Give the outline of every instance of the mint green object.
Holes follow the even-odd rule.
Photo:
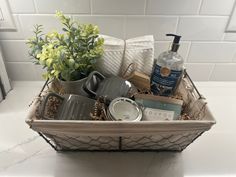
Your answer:
[[[135,97],[135,101],[140,105],[144,107],[156,109],[166,110],[170,111],[174,111],[174,120],[178,119],[179,115],[180,116],[182,108],[181,100],[179,100],[175,103],[173,103],[177,100],[175,98],[172,104],[170,101],[170,98],[169,98],[165,101],[164,99],[160,100],[156,100],[145,98],[143,98]]]

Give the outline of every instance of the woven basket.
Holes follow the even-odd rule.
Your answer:
[[[26,119],[26,123],[35,131],[39,133],[55,150],[60,151],[108,151],[181,151],[187,147],[191,143],[204,132],[210,129],[213,124],[215,124],[215,120],[212,115],[203,97],[199,93],[191,80],[186,73],[179,86],[179,91],[182,95],[188,113],[192,119],[188,120],[160,121],[120,122],[122,121],[104,121],[56,120],[44,120],[36,118],[36,111],[39,106],[41,97],[37,98],[31,107],[30,113]]]

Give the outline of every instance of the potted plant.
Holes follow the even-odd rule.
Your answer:
[[[42,65],[46,69],[46,73],[42,74],[45,79],[58,79],[63,86],[67,93],[71,93],[80,94],[81,85],[89,74],[90,72],[94,70],[96,65],[96,61],[102,56],[103,52],[103,47],[104,39],[98,36],[99,30],[97,26],[90,24],[82,24],[67,17],[60,12],[57,12],[56,15],[59,19],[63,26],[62,30],[65,32],[59,33],[55,31],[45,34],[44,35],[42,31],[43,29],[42,25],[36,25],[34,32],[35,36],[33,38],[29,39],[27,43],[30,48],[29,55],[34,58],[34,63]]]

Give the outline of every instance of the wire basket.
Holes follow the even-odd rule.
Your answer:
[[[38,98],[33,103],[29,114],[26,119],[26,123],[43,138],[57,151],[181,151],[184,149],[203,133],[211,128],[216,122],[210,111],[204,98],[198,91],[187,73],[185,73],[181,81],[177,91],[182,95],[184,103],[184,110],[191,118],[191,120],[156,121],[125,122],[119,121],[97,121],[75,120],[44,120],[36,116],[37,110],[41,102],[43,93],[49,89],[50,87],[48,82],[46,82],[41,91]]]

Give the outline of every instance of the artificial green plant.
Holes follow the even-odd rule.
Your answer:
[[[44,35],[42,31],[43,29],[42,25],[36,25],[34,32],[35,36],[28,40],[27,44],[29,45],[30,49],[29,53],[34,59],[34,63],[39,64],[46,68],[47,72],[43,74],[43,77],[47,79],[58,78],[67,81],[72,81],[81,79],[87,76],[90,72],[94,70],[97,59],[99,59],[103,53],[103,47],[104,39],[98,36],[99,30],[97,26],[90,24],[81,24],[77,21],[73,21],[68,17],[57,11],[56,15],[64,27],[61,29],[65,32],[59,33],[55,31]]]

